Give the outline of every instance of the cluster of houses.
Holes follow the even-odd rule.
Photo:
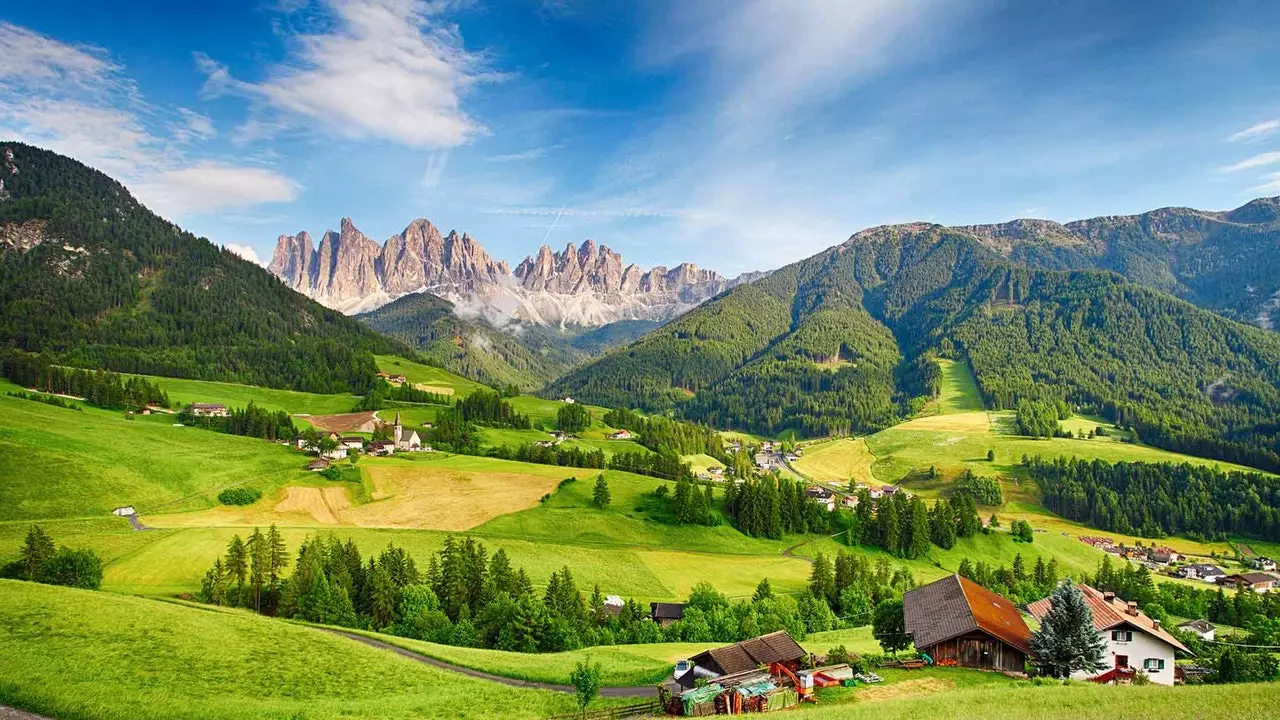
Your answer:
[[[416,430],[404,427],[397,412],[392,428],[391,439],[366,441],[362,436],[341,436],[336,433],[329,433],[328,437],[336,442],[336,447],[329,451],[318,453],[320,457],[308,464],[307,469],[314,472],[319,472],[329,468],[331,461],[345,459],[351,454],[363,453],[374,456],[389,456],[397,452],[432,452],[433,448],[424,442]],[[300,435],[294,441],[297,448],[304,451],[311,450],[305,438]]]
[[[1152,570],[1163,570],[1170,576],[1199,581],[1232,589],[1247,589],[1259,593],[1265,593],[1280,589],[1280,577],[1273,573],[1277,568],[1276,562],[1264,556],[1254,559],[1255,571],[1228,574],[1224,569],[1212,563],[1194,562],[1179,564],[1189,558],[1168,547],[1132,545],[1115,542],[1111,537],[1097,536],[1080,536],[1080,541],[1105,552],[1141,564]]]
[[[790,452],[784,452],[780,443],[765,441],[759,447],[754,457],[754,463],[757,468],[763,471],[767,471],[784,468],[787,463],[794,462],[800,459],[803,455],[803,450],[798,448]],[[731,453],[739,451],[742,447],[737,443],[732,443],[728,449]]]
[[[402,385],[408,381],[404,374],[397,374],[382,372],[377,372],[377,377],[386,381],[391,384],[398,385]]]
[[[204,403],[193,403],[188,406],[188,410],[195,416],[200,417],[229,417],[229,412],[228,407],[222,404]]]
[[[922,657],[931,663],[1021,673],[1032,654],[1030,645],[1032,634],[1018,608],[1011,601],[959,575],[952,575],[904,594],[904,626]],[[1174,663],[1176,653],[1193,654],[1157,620],[1140,611],[1136,604],[1086,585],[1079,585],[1091,613],[1093,626],[1106,645],[1104,657],[1106,668],[1099,672],[1076,672],[1072,678],[1102,683],[1128,683],[1140,669],[1154,684],[1173,685],[1180,675]],[[1041,622],[1053,608],[1050,597],[1026,605],[1026,613]],[[1207,622],[1206,633],[1214,630]]]
[[[855,674],[849,665],[821,665],[822,659],[809,654],[783,630],[723,647],[710,649],[676,663],[672,676],[662,685],[660,696],[668,714],[699,716],[777,710],[814,700],[822,687],[879,679]],[[921,658],[903,664],[914,667],[929,665],[975,668],[1022,676],[1033,654],[1027,616],[1041,622],[1053,608],[1049,597],[1020,608],[1011,601],[957,574],[907,592],[903,598],[904,627]],[[1105,645],[1103,669],[1073,674],[1073,679],[1105,684],[1130,684],[1140,671],[1153,683],[1170,686],[1181,681],[1188,670],[1175,665],[1177,655],[1192,656],[1192,651],[1159,622],[1138,609],[1137,604],[1086,585],[1078,585],[1089,609],[1094,630]],[[665,626],[682,618],[683,604],[651,603],[651,619]],[[1212,641],[1216,628],[1202,619],[1183,623],[1178,628]]]

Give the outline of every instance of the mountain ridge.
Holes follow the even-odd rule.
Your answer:
[[[545,244],[512,269],[505,261],[493,259],[469,234],[452,231],[446,235],[424,217],[413,220],[404,230],[380,244],[361,233],[350,218],[342,218],[339,231],[326,231],[317,247],[308,232],[279,236],[268,270],[292,288],[346,314],[368,312],[409,294],[427,292],[455,303],[463,313],[479,314],[497,325],[513,320],[540,325],[602,326],[622,320],[667,320],[736,285],[759,276],[753,272],[731,279],[689,263],[646,270],[635,264],[625,264],[620,254],[589,239],[577,246],[571,243],[558,253]]]

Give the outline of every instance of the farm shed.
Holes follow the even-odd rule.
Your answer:
[[[936,663],[952,661],[958,666],[1022,673],[1030,650],[1031,632],[1012,602],[957,574],[947,577],[906,593],[903,598],[905,630],[913,639],[917,650],[929,656]]]
[[[762,667],[782,666],[791,671],[797,670],[809,656],[784,630],[723,647],[709,649],[690,658],[691,670],[676,680],[686,687],[693,687],[696,677],[723,677],[758,670]]]

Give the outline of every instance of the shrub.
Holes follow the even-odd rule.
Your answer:
[[[44,564],[37,579],[41,583],[97,590],[100,586],[103,574],[101,560],[95,552],[87,549],[74,550],[63,546]]]
[[[257,489],[246,487],[226,488],[218,494],[218,498],[219,502],[225,505],[243,506],[252,504],[258,500],[261,496],[261,492]]]

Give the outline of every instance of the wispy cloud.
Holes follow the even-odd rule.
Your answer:
[[[1234,142],[1250,140],[1257,140],[1280,130],[1280,119],[1274,119],[1261,122],[1246,128],[1230,136],[1228,140]]]
[[[270,69],[267,78],[259,83],[237,80],[227,67],[206,55],[196,54],[197,66],[206,74],[205,95],[232,93],[252,98],[259,113],[275,117],[251,121],[255,133],[281,125],[304,125],[343,138],[387,140],[417,148],[448,148],[463,145],[486,130],[482,124],[462,109],[462,95],[475,84],[499,77],[485,70],[482,56],[465,50],[458,28],[443,19],[442,14],[453,3],[421,0],[328,0],[323,4],[335,21],[327,32],[292,37],[294,49],[286,60]]]
[[[432,152],[427,158],[428,162],[421,181],[422,187],[430,189],[438,186],[443,176],[449,160],[449,151]]]
[[[563,144],[557,144],[532,148],[527,150],[515,153],[495,155],[486,157],[484,161],[494,163],[505,163],[524,162],[539,159],[554,151],[563,147]]]
[[[1263,183],[1257,186],[1248,189],[1248,193],[1254,195],[1265,195],[1280,194],[1280,172],[1274,172],[1263,176]]]
[[[1276,164],[1280,164],[1280,151],[1273,151],[1259,154],[1220,169],[1221,172],[1228,173],[1253,168],[1266,166]]]
[[[0,133],[66,154],[126,181],[140,200],[162,214],[176,215],[290,200],[297,195],[296,185],[272,169],[189,159],[194,144],[216,134],[211,119],[188,108],[167,109],[145,103],[131,78],[100,47],[67,44],[10,23],[0,24]]]

